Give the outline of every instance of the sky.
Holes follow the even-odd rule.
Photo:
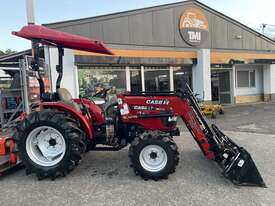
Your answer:
[[[34,0],[35,14],[35,20],[36,24],[52,23],[53,22],[94,16],[135,9],[183,1],[181,0]],[[218,11],[225,14],[230,17],[237,20],[246,25],[254,29],[259,29],[261,24],[263,23],[275,25],[275,1],[273,0],[200,0],[201,2]],[[2,0],[0,6],[0,50],[11,49],[17,51],[25,50],[30,48],[30,42],[11,35],[11,31],[17,31],[24,25],[27,23],[25,3],[25,0]],[[275,32],[275,27],[267,27],[266,32]]]

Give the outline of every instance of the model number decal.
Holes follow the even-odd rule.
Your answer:
[[[151,106],[136,105],[135,105],[131,106],[131,109],[136,110],[153,110],[161,111],[165,110],[162,108]]]
[[[169,100],[163,99],[165,100],[158,100],[154,99],[152,100],[148,99],[147,101],[146,99],[146,104],[161,105],[168,105],[169,104]]]
[[[147,106],[143,106],[136,105],[132,106],[132,109],[137,110],[151,110],[151,108]]]

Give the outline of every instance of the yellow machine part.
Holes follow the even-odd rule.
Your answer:
[[[199,105],[202,111],[205,116],[212,116],[210,117],[215,118],[216,114],[218,113],[223,114],[223,110],[221,105],[219,104],[208,104],[200,103]]]

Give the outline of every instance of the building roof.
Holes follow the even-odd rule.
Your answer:
[[[52,28],[57,28],[61,25],[65,27],[75,25],[86,23],[94,22],[98,21],[102,21],[110,19],[115,18],[142,13],[154,11],[182,6],[183,5],[194,4],[209,12],[219,16],[220,17],[240,27],[245,30],[246,30],[263,39],[275,45],[275,41],[272,39],[260,33],[253,29],[234,19],[208,6],[196,0],[187,0],[185,1],[179,2],[149,7],[126,11],[113,13],[109,14],[96,16],[92,17],[82,18],[70,20],[56,22],[44,24],[44,25],[49,27]]]
[[[19,65],[19,59],[23,58],[23,56],[27,55],[31,55],[31,49],[27,49],[29,50],[26,50],[10,54],[6,55],[0,56],[0,67],[17,67],[18,69]]]
[[[32,55],[32,51],[33,50],[30,49],[26,50],[10,54],[6,55],[0,56],[0,67],[3,68],[18,68],[19,66],[19,60],[23,58],[23,57],[27,55],[27,56],[31,56]],[[43,48],[39,50],[40,52],[40,58],[44,58],[44,51],[43,47],[40,48]]]
[[[0,56],[0,63],[7,61],[10,61],[18,58],[19,57],[26,55],[30,55],[31,53],[31,49],[27,49],[29,50],[26,50],[10,54],[6,55],[4,55]]]

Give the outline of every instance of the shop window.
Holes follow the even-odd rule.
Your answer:
[[[130,67],[130,78],[131,88],[131,92],[138,92],[142,91],[141,73],[141,70],[138,68],[136,68]]]
[[[91,96],[95,94],[104,89],[108,89],[111,88],[111,91],[116,94],[124,92],[126,89],[126,75],[125,68],[121,67],[82,67],[78,69],[79,82],[80,94],[88,96]]]
[[[190,67],[175,67],[173,68],[174,82],[174,90],[180,89],[184,89],[184,87],[187,83],[191,89],[192,87],[192,68]]]
[[[161,92],[170,90],[170,84],[169,69],[166,67],[145,67],[144,73],[145,83],[145,91],[150,91],[152,92],[157,91]]]
[[[250,87],[255,87],[255,70],[251,71],[250,72]]]
[[[255,87],[255,70],[240,70],[242,71],[237,71],[237,86],[240,88],[244,88]]]

